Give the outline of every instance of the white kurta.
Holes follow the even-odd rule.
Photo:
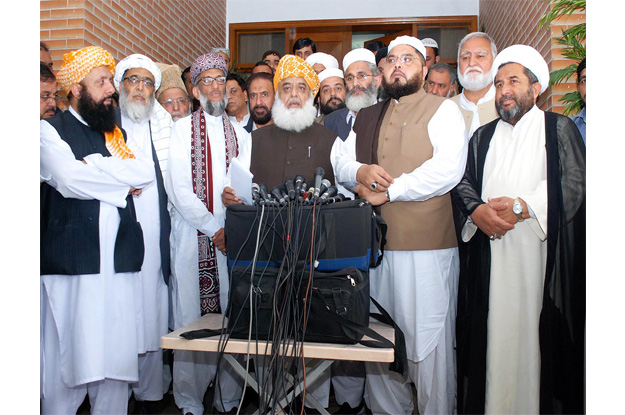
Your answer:
[[[472,120],[468,136],[468,138],[472,137],[473,133],[482,125],[486,124],[485,120],[480,120],[479,111],[478,107],[490,101],[494,101],[496,92],[493,84],[491,87],[483,97],[479,99],[477,104],[470,101],[465,97],[464,93],[461,93],[458,103],[464,109],[473,113]]]
[[[175,329],[190,323],[200,317],[200,306],[197,229],[211,237],[220,229],[224,227],[225,209],[221,201],[221,195],[226,174],[226,165],[225,142],[222,117],[212,117],[204,111],[206,122],[206,134],[210,140],[213,183],[211,196],[213,200],[213,211],[212,215],[193,191],[191,163],[191,117],[186,117],[175,122],[172,128],[169,150],[169,173],[166,178],[169,200],[173,206],[171,210],[172,228],[170,239],[171,247],[172,285],[172,307]],[[217,259],[219,275],[221,307],[224,311],[227,305],[229,284],[226,256],[217,250]],[[248,159],[251,146],[250,134],[237,125],[233,124],[237,136],[240,156]]]
[[[86,157],[87,165],[76,159],[68,144],[61,139],[55,129],[47,121],[40,121],[40,176],[65,197],[86,200],[100,200],[99,230],[100,254],[100,273],[87,275],[41,275],[44,294],[42,301],[42,308],[47,300],[51,312],[43,314],[43,364],[41,368],[44,396],[46,392],[46,379],[53,379],[52,374],[46,372],[46,347],[53,347],[59,350],[61,378],[67,388],[107,378],[131,382],[137,381],[137,334],[135,317],[136,281],[139,273],[114,273],[114,247],[119,224],[119,215],[116,207],[126,207],[125,199],[131,187],[142,188],[149,185],[154,179],[154,166],[151,157],[136,151],[136,159],[123,160],[94,154]],[[50,345],[47,340],[54,336],[46,331],[54,327],[58,333],[59,344]],[[71,107],[70,111],[80,122],[85,122]]]
[[[523,198],[531,210],[532,218],[519,222],[501,238],[490,242],[491,257],[486,376],[486,413],[512,413],[523,414],[539,412],[540,367],[539,329],[539,318],[542,307],[543,288],[547,251],[547,187],[544,113],[535,106],[513,126],[500,120],[491,141],[485,162],[482,196],[483,200],[503,196]],[[468,241],[478,229],[470,223],[463,228],[463,240]]]
[[[450,305],[450,297],[453,293],[446,289],[446,278],[451,278],[458,270],[442,269],[436,253],[432,251],[418,251],[421,269],[429,269],[431,272],[420,272],[418,279],[412,271],[413,266],[407,263],[404,275],[386,275],[383,268],[372,270],[371,279],[372,297],[386,300],[380,303],[397,319],[405,334],[408,359],[415,361],[423,360],[434,348],[442,330],[449,307],[455,307],[455,301]],[[433,148],[433,156],[419,167],[394,179],[394,183],[389,188],[391,202],[400,201],[423,201],[449,192],[461,179],[466,162],[467,144],[464,122],[460,110],[454,102],[445,100],[428,123],[428,132]],[[331,152],[331,158],[337,182],[352,190],[357,185],[356,172],[363,164],[356,161],[356,135],[352,129],[346,141],[337,138]],[[410,289],[398,280],[392,285],[386,279],[414,278]]]
[[[162,275],[161,264],[160,237],[161,230],[160,225],[159,195],[156,180],[142,189],[141,195],[133,197],[137,218],[142,227],[145,247],[145,253],[137,289],[141,294],[137,299],[138,351],[141,355],[148,351],[155,351],[160,349],[160,337],[168,332],[168,290]],[[128,136],[127,145],[133,152],[139,151],[145,154],[152,154],[150,131],[148,119],[137,124],[122,112],[122,125]],[[164,137],[160,134],[159,138],[160,142],[169,141],[169,137]]]

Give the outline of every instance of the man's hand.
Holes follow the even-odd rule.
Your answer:
[[[489,198],[489,203],[497,212],[498,216],[507,222],[513,225],[519,221],[517,216],[512,210],[514,199],[509,197],[503,197],[493,198]],[[519,200],[523,208],[523,217],[529,218],[529,214],[525,215],[528,211],[526,203],[521,199]]]
[[[364,165],[359,168],[356,175],[357,182],[368,188],[370,190],[384,194],[385,194],[389,186],[393,183],[394,179],[379,165],[372,164],[370,165]],[[373,183],[376,187],[371,187]]]
[[[374,191],[359,183],[354,190],[358,195],[361,198],[366,200],[374,206],[382,205],[387,202],[389,202],[386,193],[381,193],[377,191]]]
[[[135,196],[140,196],[142,192],[142,189],[137,189],[131,186],[130,189],[129,194]]]
[[[510,230],[514,229],[514,226],[498,216],[498,211],[489,203],[487,204],[483,204],[476,208],[471,215],[472,222],[476,224],[480,230],[486,234],[489,238],[495,235],[502,236]],[[497,204],[496,208],[505,209],[502,205]]]
[[[225,255],[226,254],[226,250],[225,235],[224,228],[220,228],[214,235],[212,238],[212,242],[217,249]]]
[[[243,201],[238,198],[234,189],[231,188],[226,186],[223,191],[222,194],[222,202],[226,207],[232,204],[243,204]]]

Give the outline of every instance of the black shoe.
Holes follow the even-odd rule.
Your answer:
[[[364,398],[361,402],[357,407],[353,408],[346,402],[342,404],[336,412],[333,413],[336,415],[348,415],[352,414],[357,415],[364,414],[365,412]]]

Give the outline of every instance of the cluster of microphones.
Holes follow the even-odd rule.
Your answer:
[[[334,203],[349,199],[344,195],[337,192],[337,188],[331,184],[329,180],[325,179],[325,170],[321,167],[315,168],[314,185],[309,188],[304,176],[298,175],[293,178],[287,178],[284,184],[273,188],[270,192],[264,184],[252,183],[252,197],[254,205],[259,206],[277,207],[290,205],[290,203],[308,205],[316,203],[321,204]]]

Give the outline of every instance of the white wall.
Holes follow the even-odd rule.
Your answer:
[[[478,15],[479,0],[227,0],[227,9],[226,20],[227,24],[236,23],[301,20],[319,20],[365,18],[418,17],[435,16]]]

